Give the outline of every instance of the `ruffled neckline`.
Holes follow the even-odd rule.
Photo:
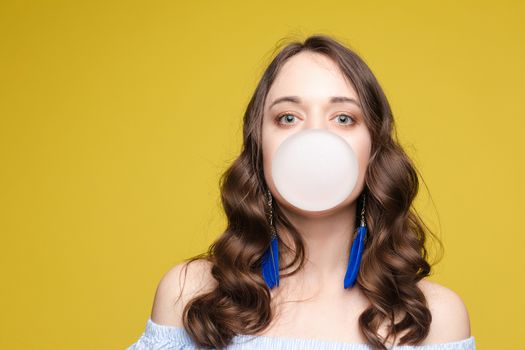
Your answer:
[[[232,341],[233,344],[241,344],[255,340],[273,346],[277,344],[292,344],[297,348],[310,347],[314,346],[325,347],[336,350],[370,350],[371,348],[368,344],[358,343],[347,343],[339,341],[325,339],[311,338],[297,338],[282,336],[254,335],[238,334]],[[192,339],[186,331],[184,327],[180,327],[155,323],[150,317],[147,322],[146,331],[156,337],[168,338],[183,344],[192,345]],[[474,349],[473,345],[475,340],[473,335],[468,338],[451,342],[427,344],[414,346],[412,345],[406,345],[394,346],[392,350],[424,350],[465,349]]]

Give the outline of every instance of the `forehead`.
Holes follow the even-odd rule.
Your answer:
[[[267,103],[275,98],[285,95],[295,95],[300,96],[306,99],[318,100],[322,101],[332,96],[347,96],[358,100],[356,91],[353,86],[342,72],[337,64],[328,57],[320,53],[308,52],[301,52],[288,59],[281,68],[276,77],[268,93],[266,101]]]

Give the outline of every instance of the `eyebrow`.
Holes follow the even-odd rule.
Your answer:
[[[294,103],[299,104],[301,103],[301,99],[297,96],[284,96],[274,100],[269,107],[270,108],[279,103],[286,102],[290,102]],[[330,103],[342,103],[346,102],[355,104],[356,105],[361,108],[361,105],[355,99],[343,96],[333,96],[329,99]]]

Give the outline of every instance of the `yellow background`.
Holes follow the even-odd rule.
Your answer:
[[[313,32],[333,35],[355,49],[373,69],[392,104],[400,139],[418,166],[430,194],[422,182],[418,208],[443,240],[446,254],[431,279],[456,291],[467,304],[478,349],[515,349],[522,346],[524,302],[523,260],[524,134],[524,3],[519,1],[439,1],[429,2],[327,1],[201,2],[155,1],[1,1],[0,8],[0,227],[1,238],[0,349],[122,349],[139,339],[149,315],[156,286],[162,274],[185,257],[202,252],[225,227],[218,192],[218,178],[240,151],[242,113],[275,46],[282,38],[304,38]]]

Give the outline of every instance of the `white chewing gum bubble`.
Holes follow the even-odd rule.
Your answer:
[[[322,211],[335,207],[346,199],[351,193],[356,185],[358,174],[358,162],[355,153],[346,140],[334,133],[321,129],[308,129],[296,133],[284,140],[275,153],[272,162],[272,177],[277,190],[284,199],[297,208],[308,211]]]

